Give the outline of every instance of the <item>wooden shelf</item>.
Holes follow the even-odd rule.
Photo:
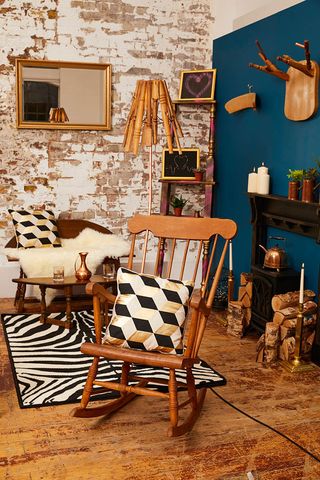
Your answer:
[[[205,181],[187,180],[177,180],[163,179],[159,179],[159,182],[163,183],[167,183],[171,184],[171,183],[175,184],[194,185],[214,185],[217,183],[213,181]]]
[[[206,104],[215,104],[216,102],[216,100],[189,100],[191,99],[185,100],[181,99],[180,99],[173,100],[173,103],[176,104],[199,104],[197,105]]]

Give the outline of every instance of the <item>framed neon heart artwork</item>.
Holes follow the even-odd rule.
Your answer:
[[[194,102],[209,102],[214,100],[214,96],[216,76],[216,69],[207,69],[205,70],[183,70],[181,73],[179,93],[179,101]]]

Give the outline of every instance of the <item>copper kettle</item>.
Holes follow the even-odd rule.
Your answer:
[[[272,247],[267,250],[264,246],[260,245],[258,246],[263,249],[265,253],[264,261],[263,265],[264,267],[278,270],[288,268],[288,259],[287,254],[285,250],[276,245]],[[281,240],[285,241],[285,238],[281,237],[269,237],[277,240]]]

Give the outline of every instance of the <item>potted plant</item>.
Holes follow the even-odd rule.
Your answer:
[[[303,179],[304,171],[303,169],[297,170],[295,170],[289,169],[287,176],[289,178],[288,193],[288,199],[294,200],[298,200],[299,194],[300,183]]]
[[[319,171],[317,167],[311,167],[305,170],[304,169],[302,188],[302,201],[307,202],[313,202],[314,198],[314,191],[316,187],[315,182],[316,184],[316,180],[319,175]]]
[[[195,177],[195,181],[201,181],[203,180],[203,176],[205,172],[205,169],[200,167],[193,170],[193,172]]]
[[[185,205],[186,205],[187,201],[187,200],[182,198],[182,195],[179,196],[181,197],[176,196],[172,196],[170,201],[170,205],[173,207],[175,216],[181,216],[182,210]]]

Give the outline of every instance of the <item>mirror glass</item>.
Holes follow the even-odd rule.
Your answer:
[[[63,62],[39,60],[28,60],[16,59],[17,85],[17,128],[81,129],[92,130],[111,130],[111,64],[99,64],[71,62]]]

